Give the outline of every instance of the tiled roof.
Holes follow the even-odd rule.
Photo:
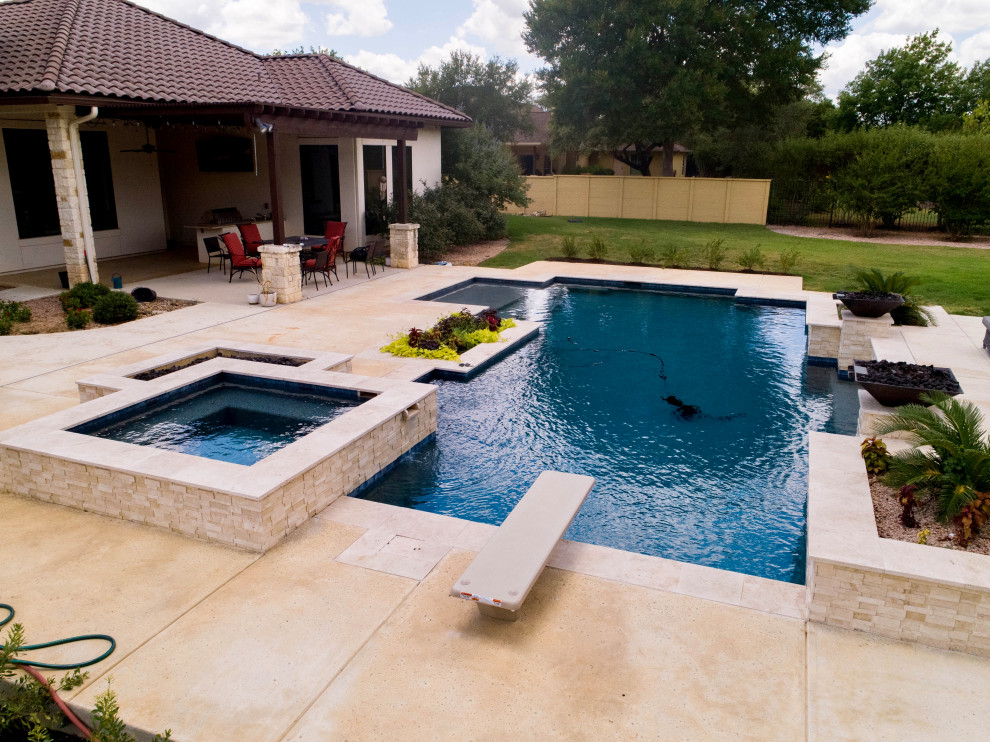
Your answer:
[[[469,122],[465,114],[331,58],[319,55],[261,56],[123,0],[10,0],[0,3],[0,92],[82,93],[145,101],[190,104],[260,103],[298,108],[377,113],[447,121]]]

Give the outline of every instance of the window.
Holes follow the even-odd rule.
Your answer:
[[[3,129],[3,135],[19,239],[24,239],[61,234],[47,135],[45,129]]]
[[[387,189],[386,149],[384,145],[363,145],[362,152],[365,188],[365,234],[377,234],[383,231],[384,218],[383,218]]]
[[[19,239],[56,235],[61,233],[47,133],[44,129],[3,129],[3,136]],[[99,131],[81,132],[81,145],[93,231],[114,229],[118,227],[107,136],[105,132]]]

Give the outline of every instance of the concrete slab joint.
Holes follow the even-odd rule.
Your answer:
[[[391,263],[393,267],[405,269],[415,268],[418,264],[418,236],[419,224],[397,224],[389,224]]]
[[[302,300],[301,267],[299,257],[301,246],[297,245],[262,245],[258,248],[261,255],[262,264],[261,281],[263,285],[269,285],[277,295],[277,303],[282,304],[291,304]]]

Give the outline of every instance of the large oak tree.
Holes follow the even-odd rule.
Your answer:
[[[842,38],[848,33],[851,19],[869,8],[871,0],[766,0],[762,2],[686,0],[533,0],[524,36],[528,49],[548,62],[540,74],[549,106],[554,110],[552,126],[556,146],[615,150],[617,159],[648,176],[654,150],[663,148],[663,175],[672,175],[673,144],[708,128],[757,123],[778,106],[799,99],[812,82],[824,58],[812,47]]]

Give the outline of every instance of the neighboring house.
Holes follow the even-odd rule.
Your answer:
[[[273,215],[267,227],[277,240],[294,233],[322,234],[325,220],[347,221],[347,245],[359,244],[364,238],[365,197],[393,191],[402,165],[394,154],[406,145],[406,183],[440,181],[440,126],[469,126],[470,119],[458,111],[324,55],[261,56],[123,0],[10,0],[0,3],[0,219],[0,273],[66,264],[72,283],[90,277],[92,260],[162,250],[170,243],[191,243],[216,210],[237,209],[246,217]]]
[[[549,175],[572,174],[578,170],[611,170],[616,175],[639,175],[638,171],[617,160],[612,152],[586,152],[570,151],[551,155],[549,144],[550,140],[549,126],[551,113],[539,106],[533,105],[530,110],[531,132],[518,131],[508,147],[518,159],[523,175]],[[674,149],[673,168],[676,177],[689,174],[690,167],[689,160],[690,150],[676,143]],[[662,162],[662,149],[657,147],[651,163],[651,174],[660,175]]]

